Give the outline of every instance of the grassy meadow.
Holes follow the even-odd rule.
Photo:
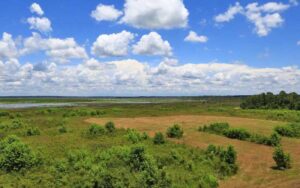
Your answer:
[[[272,134],[276,126],[286,126],[292,122],[300,122],[300,112],[295,110],[243,109],[239,107],[243,97],[230,97],[142,98],[77,98],[0,98],[0,103],[75,103],[79,106],[18,109],[0,109],[0,149],[3,153],[15,150],[9,150],[12,145],[22,145],[24,151],[30,150],[32,155],[23,156],[32,159],[29,163],[9,165],[13,161],[5,160],[5,155],[0,153],[0,167],[3,162],[0,174],[0,187],[205,187],[300,187],[300,139],[296,138],[281,137],[282,148],[292,156],[292,168],[287,170],[278,170],[274,168],[275,163],[272,157],[274,147],[250,142],[243,140],[232,139],[219,135],[198,131],[199,126],[203,126],[211,123],[226,122],[233,128],[244,129],[251,133],[268,136]],[[178,124],[184,131],[182,138],[168,138],[166,132],[173,124]],[[163,133],[165,141],[155,145],[154,138],[158,132]],[[115,129],[106,128],[107,122],[114,122]],[[234,153],[227,147],[232,146],[236,152],[236,163]],[[11,135],[15,135],[19,140],[12,142]],[[20,153],[15,152],[13,156],[17,158]],[[214,144],[215,148],[209,146]]]

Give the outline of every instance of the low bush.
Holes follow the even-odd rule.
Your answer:
[[[157,132],[154,137],[153,139],[153,143],[157,145],[162,144],[163,144],[165,143],[165,139],[163,133],[159,132]]]
[[[115,132],[116,128],[115,129],[115,124],[114,123],[110,121],[111,122],[107,122],[105,125],[106,130],[111,133],[114,132]]]
[[[238,139],[240,140],[253,142],[258,144],[262,144],[270,146],[276,146],[280,145],[281,138],[279,134],[275,133],[268,137],[263,135],[249,133],[247,130],[238,128],[230,128],[229,124],[227,123],[214,123],[207,126],[199,127],[198,131],[206,132],[214,134],[222,135],[232,139]]]
[[[236,164],[237,154],[233,146],[228,146],[226,150],[222,147],[217,147],[213,145],[209,145],[206,150],[205,152],[209,159],[210,158],[215,166],[215,167],[220,169],[221,173],[225,176],[236,174],[238,169],[238,165]]]
[[[0,117],[10,116],[9,115],[11,114],[8,112],[0,112]]]
[[[40,135],[40,130],[36,127],[30,127],[25,131],[25,135],[27,136],[31,136]]]
[[[224,133],[225,136],[229,138],[242,140],[246,140],[250,138],[251,134],[244,129],[237,129],[231,128],[227,130]]]
[[[96,136],[100,136],[105,134],[106,132],[105,128],[101,126],[96,124],[92,124],[89,128],[87,132],[88,135],[93,137]]]
[[[15,136],[10,136],[1,141],[0,144],[0,168],[3,170],[8,172],[13,171],[19,171],[23,169],[28,169],[32,167],[37,166],[41,161],[39,157],[32,151],[30,147],[25,144],[21,142],[19,138]]]
[[[298,123],[291,123],[291,124],[284,126],[279,126],[275,127],[275,132],[276,132],[282,136],[289,137],[295,137],[300,138],[300,124]]]
[[[274,152],[273,154],[273,158],[276,163],[276,168],[282,170],[291,168],[291,159],[289,154],[284,153],[284,152],[281,147],[276,147]]]
[[[199,127],[199,129],[197,130],[204,132],[209,132],[217,134],[222,134],[227,130],[229,129],[229,124],[227,123],[213,123],[207,126],[205,124],[204,127]]]
[[[144,140],[141,134],[135,130],[133,129],[128,129],[127,131],[126,138],[131,142],[134,144],[142,141],[143,140]]]
[[[173,125],[174,126],[168,128],[167,132],[167,136],[170,138],[176,138],[178,139],[182,137],[184,132],[183,133],[183,129],[178,125],[177,124]]]
[[[67,128],[63,125],[61,127],[60,125],[58,129],[59,133],[67,133]]]

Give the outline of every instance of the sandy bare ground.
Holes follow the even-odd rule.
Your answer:
[[[229,188],[251,188],[256,187],[263,188],[267,187],[282,188],[300,188],[300,139],[290,139],[284,138],[282,142],[283,146],[286,151],[290,152],[293,160],[292,164],[293,168],[287,171],[283,171],[273,170],[274,162],[272,158],[273,148],[271,147],[230,139],[220,136],[198,132],[197,128],[202,125],[212,122],[228,122],[233,127],[244,128],[253,132],[269,135],[272,131],[274,126],[282,124],[281,122],[262,120],[243,118],[233,117],[203,116],[184,115],[180,116],[150,117],[126,118],[92,118],[85,121],[92,123],[103,124],[108,121],[114,121],[117,127],[124,128],[133,128],[143,132],[148,132],[152,137],[157,131],[165,132],[167,128],[175,123],[180,124],[183,128],[185,132],[184,137],[180,142],[196,147],[205,148],[210,144],[223,145],[225,146],[230,144],[234,146],[238,153],[238,162],[240,167],[239,174],[220,182],[220,187]]]

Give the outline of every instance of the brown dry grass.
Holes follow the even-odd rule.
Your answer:
[[[253,132],[269,135],[272,131],[274,126],[281,124],[281,122],[233,117],[201,116],[181,115],[183,116],[150,117],[128,118],[92,118],[85,121],[92,123],[104,124],[106,122],[111,120],[115,122],[118,127],[125,128],[133,128],[143,132],[148,132],[152,137],[157,131],[165,132],[168,127],[175,123],[180,124],[184,129],[185,133],[183,139],[179,140],[179,142],[196,147],[203,148],[207,147],[210,144],[223,145],[225,146],[230,144],[234,146],[238,153],[238,161],[240,168],[238,174],[221,182],[221,187],[236,188],[259,187],[263,188],[268,187],[276,187],[280,188],[285,187],[289,188],[300,187],[300,140],[284,138],[282,142],[283,146],[286,151],[290,152],[293,160],[292,169],[285,171],[280,171],[272,169],[274,163],[272,156],[273,148],[267,146],[241,141],[229,139],[224,137],[211,134],[203,133],[197,131],[198,126],[212,122],[228,122],[233,127],[245,128]]]

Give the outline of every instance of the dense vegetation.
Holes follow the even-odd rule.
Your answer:
[[[275,127],[275,131],[282,136],[289,137],[291,137],[300,138],[300,124],[298,123],[291,123],[285,126],[279,126]]]
[[[281,91],[278,95],[274,95],[274,94],[270,92],[264,93],[257,95],[250,96],[241,103],[241,108],[246,109],[285,109],[296,110],[300,110],[300,95],[294,92],[290,93],[286,93],[285,91]]]
[[[188,138],[191,132],[195,133],[194,128],[187,128],[179,121],[181,126],[173,126],[168,129],[149,131],[162,131],[156,133],[152,139],[148,134],[132,129],[117,129],[113,122],[93,124],[84,121],[91,118],[104,118],[108,121],[118,117],[134,117],[178,115],[203,115],[248,117],[260,119],[269,119],[293,122],[300,121],[300,112],[295,110],[281,109],[274,110],[254,109],[248,109],[242,110],[238,108],[241,98],[229,98],[219,99],[206,98],[206,100],[193,98],[193,102],[187,101],[167,102],[159,103],[113,104],[109,103],[101,104],[88,103],[87,106],[80,106],[57,108],[47,108],[0,110],[0,187],[36,187],[37,184],[46,187],[82,187],[86,186],[103,187],[141,187],[145,186],[154,187],[217,187],[220,180],[236,173],[238,169],[236,163],[237,157],[240,163],[244,165],[242,159],[243,155],[238,155],[232,147],[226,147],[210,146],[206,149],[201,149],[175,144],[177,140],[168,138]],[[269,145],[279,142],[280,138],[276,133],[272,137],[253,133],[243,129],[236,129],[229,126],[229,124],[223,123],[223,125],[212,126],[207,132],[233,138]],[[287,169],[293,165],[292,169],[281,175],[288,178],[294,179],[299,171],[298,162],[294,156],[295,152],[287,143],[291,145],[298,143],[296,139],[288,139],[282,142],[285,149],[290,152],[292,156],[284,152],[274,152],[274,158],[277,169]],[[283,136],[288,136],[297,133],[297,125],[285,125],[275,129],[277,133]],[[248,143],[234,141],[235,148],[240,152],[243,145]],[[240,176],[251,178],[242,172],[233,178],[239,180]],[[189,144],[189,139],[183,139],[178,142]],[[272,166],[267,166],[269,173],[276,174],[275,170],[271,172],[268,169]],[[291,157],[295,160],[291,162]]]
[[[69,149],[60,157],[53,160],[53,156],[47,154],[47,150],[41,150],[35,151],[28,145],[21,141],[23,139],[16,136],[6,136],[0,143],[0,169],[5,173],[6,181],[0,184],[1,186],[9,184],[13,186],[24,186],[26,187],[41,184],[46,187],[179,187],[183,186],[188,187],[218,187],[218,180],[236,173],[238,168],[236,164],[236,152],[233,147],[223,148],[210,145],[207,150],[194,149],[181,145],[173,144],[165,140],[163,133],[157,133],[153,139],[150,139],[148,135],[144,133],[142,134],[132,129],[125,130],[121,129],[116,129],[113,122],[108,122],[104,126],[93,124],[86,128],[79,137],[87,143],[94,140],[102,140],[99,146],[90,148],[82,147],[75,149]],[[36,134],[37,129],[33,128],[28,129],[30,134],[21,134],[23,128],[18,127],[21,136],[29,136],[40,135],[43,133]],[[59,125],[58,133],[67,133],[62,127],[66,128],[66,125]],[[181,128],[174,126],[175,136]],[[3,134],[8,134],[12,131],[4,129]],[[14,176],[21,180],[15,181]],[[11,125],[16,124],[13,120]],[[22,124],[21,120],[17,121]]]
[[[201,132],[206,132],[214,134],[222,135],[227,137],[233,139],[243,140],[253,142],[258,144],[262,144],[270,146],[276,146],[280,145],[280,141],[281,139],[279,135],[280,134],[274,133],[268,137],[263,135],[251,133],[244,129],[236,128],[231,128],[228,123],[212,123],[208,125],[200,126],[197,130]]]

